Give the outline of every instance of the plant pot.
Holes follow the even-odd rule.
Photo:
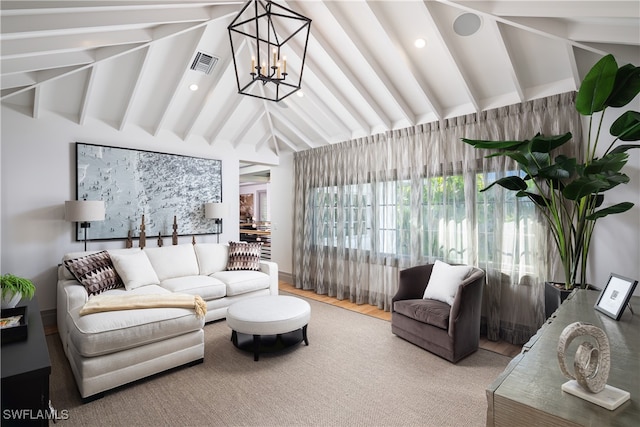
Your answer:
[[[569,295],[572,291],[572,289],[569,290],[565,289],[564,283],[552,282],[545,282],[545,319],[547,319],[559,308],[561,304]]]
[[[22,294],[20,292],[16,293],[10,292],[9,291],[2,297],[1,304],[1,309],[5,309],[14,308],[22,298]]]

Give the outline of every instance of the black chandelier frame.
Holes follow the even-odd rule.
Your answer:
[[[249,0],[243,7],[228,27],[229,36],[238,89],[238,93],[258,98],[279,102],[300,89],[305,62],[310,31],[311,19],[283,6],[277,4],[271,1]],[[286,58],[281,53],[284,45],[306,28],[306,33],[300,69],[297,82],[292,82],[286,79],[292,74],[287,72]],[[233,39],[233,33],[239,34],[255,42],[255,55],[256,61],[251,61],[250,81],[246,84],[241,84],[241,73],[236,56],[237,51]],[[288,36],[283,37],[275,30],[274,17],[281,19],[288,19],[296,21],[300,26]],[[251,93],[252,86],[259,83],[263,85],[274,84],[274,97]],[[243,19],[242,16],[252,4],[254,13],[252,17]],[[260,34],[260,21],[266,22],[267,33],[266,37]],[[255,33],[244,30],[252,22],[255,28]],[[266,54],[261,53],[261,44],[266,47]],[[281,86],[288,87],[291,91],[281,90]]]

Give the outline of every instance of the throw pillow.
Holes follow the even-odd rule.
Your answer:
[[[230,240],[229,245],[228,260],[226,269],[230,271],[241,270],[249,270],[260,271],[260,259],[262,242],[249,243],[245,242],[231,242]]]
[[[464,265],[460,266],[453,266],[443,262],[436,260],[427,286],[424,293],[423,298],[437,300],[452,305],[458,288],[461,283],[469,274],[473,267]]]
[[[161,283],[150,262],[148,257],[144,251],[140,251],[132,254],[113,254],[111,255],[114,266],[116,270],[123,280],[126,290],[131,290],[139,287]]]
[[[122,287],[123,283],[115,269],[110,256],[107,251],[102,251],[97,253],[76,258],[64,260],[65,266],[71,273],[85,288],[89,295],[95,295],[107,290]]]

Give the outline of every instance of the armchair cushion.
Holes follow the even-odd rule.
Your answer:
[[[436,260],[434,264],[433,269],[423,296],[424,299],[430,299],[444,302],[452,306],[453,304],[456,292],[459,286],[469,274],[473,267],[465,265],[450,265],[441,261]]]
[[[451,309],[449,305],[440,301],[428,299],[413,299],[411,300],[402,300],[394,302],[394,311],[417,321],[435,326],[446,331],[449,325],[449,320]]]

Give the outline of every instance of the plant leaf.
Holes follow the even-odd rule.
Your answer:
[[[498,150],[511,149],[516,148],[523,144],[529,141],[499,141],[479,140],[475,140],[464,138],[462,138],[462,141],[473,146],[474,148],[485,149],[494,149]]]
[[[606,208],[599,211],[594,212],[586,217],[587,220],[596,220],[611,214],[615,214],[625,212],[629,210],[634,204],[630,202],[623,202]]]
[[[547,209],[547,205],[548,199],[547,199],[539,194],[525,191],[520,191],[515,195],[518,197],[527,197],[531,200],[539,207],[543,209]]]
[[[628,153],[621,152],[623,153],[610,153],[599,159],[596,159],[586,166],[583,172],[585,176],[587,175],[605,173],[612,173],[619,172],[627,162],[628,158]]]
[[[606,102],[607,105],[613,107],[623,107],[633,100],[640,92],[640,67],[633,66],[632,64],[626,64],[618,69],[613,90]]]
[[[596,112],[601,111],[607,106],[606,103],[614,87],[618,67],[613,55],[609,54],[599,60],[591,69],[584,78],[576,97],[576,109],[580,114],[588,116]]]
[[[568,132],[562,135],[554,135],[549,137],[539,134],[538,134],[530,141],[529,146],[529,150],[532,152],[544,153],[548,153],[557,148],[561,146],[570,140],[571,140],[572,136],[571,132]]]
[[[498,185],[512,191],[525,190],[527,189],[527,183],[523,179],[518,176],[508,176],[499,179],[495,181],[480,191],[486,191],[494,185]]]
[[[596,176],[583,176],[566,185],[562,192],[565,197],[570,200],[578,200],[588,195],[597,193],[608,187],[608,183],[604,180],[600,179]]]
[[[625,152],[631,149],[638,148],[640,148],[640,144],[624,144],[626,145],[621,145],[615,148],[611,151],[608,153],[611,154],[620,153]]]
[[[611,135],[615,136],[624,141],[635,141],[640,139],[640,113],[633,111],[625,111],[611,126],[610,131]]]

